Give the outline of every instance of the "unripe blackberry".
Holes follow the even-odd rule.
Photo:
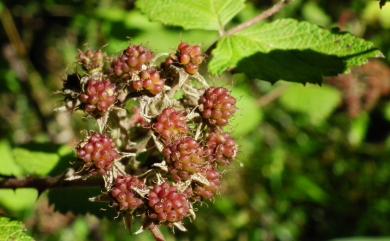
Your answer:
[[[84,161],[84,165],[88,168],[92,168],[96,170],[101,174],[105,174],[109,170],[110,170],[112,166],[114,161],[117,160],[120,156],[115,144],[112,139],[107,136],[103,135],[104,134],[93,133],[86,142],[80,144],[77,148],[77,157]]]
[[[148,217],[160,223],[172,223],[181,221],[188,216],[190,207],[187,199],[185,195],[179,192],[175,187],[170,185],[170,184],[166,182],[162,184],[154,186],[154,187],[150,192],[148,196],[148,204],[152,210]]]
[[[233,116],[236,110],[236,101],[234,97],[230,95],[229,91],[222,87],[211,87],[206,90],[199,100],[200,110],[203,118],[207,120],[211,125],[222,126],[226,125],[231,117]]]
[[[202,172],[202,175],[208,180],[209,184],[210,185],[199,185],[194,188],[193,193],[203,199],[209,200],[213,198],[217,192],[221,183],[221,178],[219,172],[214,169],[210,168]]]
[[[91,115],[98,116],[102,115],[108,111],[111,106],[113,106],[116,100],[116,89],[115,85],[108,80],[100,80],[90,79],[87,83],[84,93],[80,94],[79,99],[84,105],[84,110]]]
[[[143,200],[139,196],[134,190],[134,188],[140,189],[144,188],[144,184],[141,180],[136,177],[132,176],[121,176],[116,179],[113,187],[111,191],[111,195],[114,199],[118,205],[120,210],[134,210],[143,204]]]
[[[78,59],[83,68],[87,71],[100,70],[103,68],[104,62],[104,53],[100,50],[96,51],[88,50],[84,52],[83,51],[79,51]]]
[[[192,46],[186,43],[180,43],[177,50],[176,54],[172,54],[165,62],[165,65],[168,65],[175,64],[184,68],[185,71],[189,74],[193,75],[197,73],[200,65],[203,61],[204,59],[201,48],[199,45],[194,45]]]
[[[205,154],[210,162],[214,162],[218,164],[225,165],[230,164],[235,157],[237,152],[237,145],[234,140],[228,133],[213,132],[209,134],[205,149]]]
[[[199,144],[191,137],[187,137],[165,147],[163,151],[163,154],[167,163],[170,173],[175,181],[184,181],[190,179],[192,174],[199,173],[206,164],[203,151]]]
[[[132,82],[132,88],[137,91],[147,90],[150,94],[155,95],[156,95],[162,91],[164,87],[164,79],[160,79],[160,72],[155,69],[151,68],[151,69],[141,71],[139,74],[140,79]]]
[[[175,140],[179,139],[184,136],[188,133],[188,129],[186,121],[186,118],[182,112],[177,111],[172,108],[165,108],[162,112],[157,118],[156,122],[153,126],[154,131],[162,138],[164,142],[169,143]]]
[[[141,70],[143,65],[148,65],[152,61],[153,57],[153,53],[149,50],[139,45],[129,47],[123,51],[123,54],[113,61],[111,65],[113,74],[118,77],[131,79],[131,75]]]

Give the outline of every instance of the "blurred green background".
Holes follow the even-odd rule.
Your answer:
[[[372,41],[387,56],[381,62],[376,61],[347,75],[327,80],[324,86],[291,84],[280,82],[272,85],[263,80],[254,80],[238,74],[213,78],[214,85],[229,86],[239,101],[239,111],[230,127],[240,146],[238,160],[226,171],[221,194],[211,203],[200,206],[197,219],[186,224],[189,231],[185,233],[176,232],[175,237],[166,230],[168,240],[221,241],[229,240],[246,241],[313,241],[330,240],[379,241],[390,240],[390,100],[390,68],[390,3],[380,10],[377,1],[357,0],[296,0],[276,17],[290,17],[311,22],[327,28],[338,28]],[[185,31],[179,28],[167,27],[151,22],[136,9],[133,1],[114,0],[49,0],[33,1],[12,0],[0,2],[1,27],[0,32],[1,55],[0,64],[0,157],[0,171],[12,154],[21,164],[26,159],[34,159],[36,169],[44,175],[57,173],[56,165],[60,162],[66,166],[73,158],[72,147],[77,141],[81,130],[92,124],[81,115],[52,111],[61,104],[61,97],[54,93],[62,87],[62,81],[74,66],[78,49],[101,48],[111,54],[117,54],[131,43],[142,43],[156,52],[173,52],[180,40],[200,44],[206,49],[218,37],[213,33],[202,31]],[[44,193],[37,199],[36,190],[20,189],[16,191],[0,190],[0,214],[22,220],[35,240],[113,240],[153,240],[148,232],[135,236],[123,227],[122,221],[69,212],[62,214],[54,210],[62,207],[48,204],[48,194]],[[251,18],[274,3],[270,0],[248,0],[246,8],[232,22],[239,23]],[[62,202],[71,202],[82,210],[88,195],[84,194],[79,200],[63,198]],[[138,230],[136,224],[131,232]]]

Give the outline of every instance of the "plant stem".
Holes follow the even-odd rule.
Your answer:
[[[30,177],[23,179],[14,178],[10,178],[0,179],[0,189],[5,189],[28,188],[34,188],[41,192],[47,189],[54,188],[72,187],[91,186],[100,186],[104,185],[103,179],[97,176],[93,176],[85,180],[84,179],[66,180],[64,178],[64,174],[59,176],[42,178]]]
[[[153,236],[156,241],[165,241],[165,238],[162,233],[158,226],[154,224],[150,224],[149,227],[148,227]]]
[[[266,19],[281,11],[284,7],[288,5],[293,0],[281,0],[270,8],[264,11],[259,15],[239,25],[228,31],[225,35],[228,36],[242,31]]]

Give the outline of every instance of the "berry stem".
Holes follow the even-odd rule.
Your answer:
[[[28,188],[33,188],[37,189],[40,193],[48,189],[57,188],[67,187],[86,186],[103,186],[104,184],[103,179],[98,176],[93,176],[85,180],[81,179],[69,180],[65,180],[63,175],[58,175],[60,176],[42,178],[28,177],[24,179],[12,178],[8,178],[0,179],[0,189],[5,189]]]
[[[150,224],[148,228],[156,241],[165,241],[165,238],[158,226],[154,224]]]
[[[270,8],[264,11],[259,15],[235,27],[228,31],[225,35],[226,36],[232,35],[242,31],[266,19],[274,15],[279,12],[286,6],[294,0],[281,0]]]

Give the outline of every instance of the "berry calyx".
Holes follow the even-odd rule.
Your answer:
[[[177,181],[184,181],[190,179],[191,175],[198,173],[202,170],[206,163],[204,158],[204,154],[203,150],[197,142],[191,137],[186,137],[164,148],[163,153],[168,166],[173,179]]]
[[[111,195],[118,205],[120,210],[129,210],[133,211],[139,207],[143,204],[143,200],[139,196],[134,190],[136,188],[141,189],[144,187],[144,183],[136,177],[132,176],[121,176],[115,179],[115,183],[111,191]]]
[[[109,108],[113,106],[116,101],[116,91],[115,93],[116,88],[114,84],[109,81],[108,79],[104,80],[89,79],[86,85],[85,93],[80,94],[79,99],[84,105],[84,110],[88,113],[94,116],[100,116],[107,112]]]
[[[222,165],[227,165],[231,163],[231,161],[235,159],[237,151],[237,145],[234,140],[229,134],[225,133],[215,132],[211,132],[208,137],[205,149],[206,155],[210,162],[215,163]]]
[[[113,61],[111,64],[112,71],[115,76],[122,78],[130,79],[133,74],[141,70],[143,65],[148,65],[152,61],[153,57],[153,53],[149,50],[139,45],[129,47],[123,51],[123,54]]]
[[[99,173],[104,174],[112,168],[113,162],[119,158],[120,156],[115,144],[111,138],[103,134],[93,133],[86,142],[81,143],[76,149],[78,158],[84,161],[84,165],[88,168],[92,168],[98,171]]]
[[[176,187],[170,185],[170,184],[166,182],[162,184],[154,186],[150,192],[148,196],[148,205],[152,210],[149,215],[149,218],[160,223],[172,223],[181,221],[188,216],[190,207],[187,199],[185,195],[179,192]]]
[[[152,95],[156,95],[162,91],[164,87],[164,79],[160,79],[160,72],[155,69],[151,68],[151,69],[141,71],[139,74],[139,80],[136,80],[132,82],[132,87],[135,91],[139,91],[146,90]]]
[[[178,139],[184,136],[188,133],[188,128],[184,114],[185,113],[179,112],[172,108],[165,108],[162,112],[157,118],[156,122],[153,126],[154,131],[162,138],[164,142],[169,143]]]
[[[207,120],[209,124],[219,126],[224,126],[228,123],[229,119],[233,116],[236,110],[236,101],[234,97],[230,95],[229,91],[222,87],[211,87],[206,90],[199,100],[200,110],[203,118]]]

